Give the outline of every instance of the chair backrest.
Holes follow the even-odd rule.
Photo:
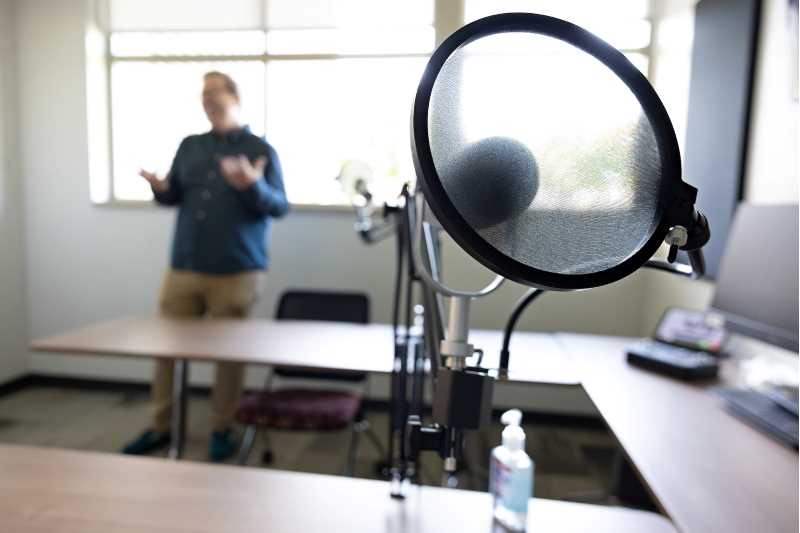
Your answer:
[[[276,320],[313,320],[343,322],[365,324],[369,323],[370,317],[370,303],[368,295],[362,293],[300,290],[290,290],[283,293],[280,297],[276,311]],[[359,372],[338,372],[306,371],[280,367],[272,369],[276,375],[289,378],[318,379],[354,382],[361,382],[367,379],[367,374]]]
[[[290,290],[283,293],[280,297],[276,313],[276,319],[313,320],[347,322],[364,324],[369,323],[370,307],[369,297],[364,293],[296,290]]]

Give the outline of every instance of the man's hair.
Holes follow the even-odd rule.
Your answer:
[[[203,76],[204,81],[211,77],[217,77],[223,80],[226,90],[238,98],[239,98],[239,92],[238,87],[235,81],[228,75],[222,72],[218,71],[208,71]]]

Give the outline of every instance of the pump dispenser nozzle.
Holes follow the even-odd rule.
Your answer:
[[[522,413],[519,409],[512,409],[505,412],[501,417],[501,423],[507,426],[502,433],[502,439],[503,445],[511,451],[516,451],[524,449],[525,437],[524,431],[521,427]]]
[[[520,410],[515,408],[507,411],[501,416],[501,424],[508,426],[517,426],[521,425],[522,413]]]

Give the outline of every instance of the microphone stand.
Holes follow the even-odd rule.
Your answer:
[[[421,416],[413,415],[408,417],[409,459],[410,464],[417,464],[419,455],[423,451],[435,451],[443,460],[444,472],[443,485],[450,487],[458,486],[457,472],[462,462],[465,432],[482,428],[490,421],[494,378],[489,375],[487,369],[467,366],[466,359],[480,352],[468,342],[470,304],[473,299],[490,294],[502,284],[504,278],[497,276],[489,285],[478,291],[461,291],[445,286],[439,279],[438,272],[433,266],[438,264],[435,248],[431,246],[430,228],[424,221],[426,203],[419,191],[416,196],[416,210],[409,219],[414,228],[414,242],[410,249],[410,256],[425,290],[433,296],[432,301],[438,300],[437,295],[449,297],[447,328],[437,343],[430,342],[427,346],[430,361],[438,366],[433,372],[433,402],[432,423],[424,425]],[[438,304],[428,308],[429,315],[440,316]],[[430,323],[426,322],[426,331],[431,330]],[[419,248],[424,244],[425,257]],[[431,266],[425,263],[426,257]]]
[[[391,383],[391,408],[388,455],[384,471],[391,479],[391,497],[404,498],[408,483],[419,481],[419,456],[422,451],[436,451],[444,461],[444,486],[458,485],[457,470],[463,458],[464,431],[481,428],[490,418],[493,379],[486,370],[466,366],[466,359],[479,351],[467,342],[470,299],[490,293],[500,286],[504,278],[499,277],[482,291],[472,292],[457,291],[444,287],[438,280],[440,271],[438,242],[430,228],[424,224],[424,201],[420,195],[418,204],[406,184],[396,206],[384,207],[384,218],[390,220],[381,227],[391,226],[396,239],[396,264],[392,314],[394,346],[394,360]],[[356,229],[366,243],[377,242],[376,235],[388,236],[393,233],[385,230],[374,231],[375,226],[365,209],[360,211]],[[430,370],[433,393],[433,424],[424,424],[424,391],[426,370]],[[442,318],[440,293],[450,297],[448,326],[445,334]],[[415,287],[419,289],[424,306],[414,303]]]
[[[439,366],[437,357],[426,358],[426,354],[433,354],[443,334],[438,301],[435,294],[424,285],[417,273],[412,254],[415,208],[413,198],[406,183],[402,188],[397,205],[383,204],[383,223],[375,224],[372,219],[370,204],[371,197],[364,195],[367,205],[357,207],[357,222],[354,228],[365,243],[374,244],[394,234],[396,245],[396,261],[392,311],[392,325],[394,349],[394,360],[391,379],[391,394],[389,440],[386,461],[380,465],[380,472],[391,480],[391,497],[403,499],[408,482],[418,481],[417,457],[410,451],[409,421],[422,421],[424,410],[424,389],[427,360],[434,378]],[[426,255],[427,267],[438,272],[439,268],[435,252],[437,243],[432,242]],[[420,291],[424,305],[414,304],[414,293]]]
[[[356,229],[366,243],[374,243],[394,233],[397,245],[392,317],[394,356],[391,387],[391,417],[388,455],[386,464],[391,481],[392,498],[403,498],[409,482],[418,481],[419,454],[423,451],[435,451],[444,459],[444,485],[457,486],[457,469],[462,460],[465,431],[481,429],[490,419],[494,378],[483,368],[467,366],[466,359],[479,352],[468,341],[470,300],[492,293],[501,285],[503,278],[499,276],[482,290],[470,292],[451,289],[440,282],[437,243],[424,219],[425,201],[421,194],[414,198],[406,184],[399,195],[401,200],[396,206],[384,205],[383,217],[390,222],[376,227],[361,208]],[[676,248],[689,252],[691,267],[651,260],[645,266],[694,277],[703,272],[704,262],[700,248],[708,239],[707,223],[702,215],[695,214],[696,226],[687,231],[680,226],[673,229],[666,240],[671,247],[668,261],[674,261]],[[523,311],[545,291],[532,289],[517,302],[505,328],[498,377],[507,378],[510,355],[510,338]],[[426,362],[430,365],[433,389],[433,415],[431,424],[423,425]],[[439,294],[450,298],[448,322],[445,333]],[[419,287],[424,305],[414,305],[414,286]],[[401,328],[401,311],[404,324]]]

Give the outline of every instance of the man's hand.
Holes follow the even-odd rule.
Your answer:
[[[163,180],[159,179],[155,173],[149,172],[143,169],[139,169],[139,175],[147,181],[150,185],[153,190],[158,193],[162,193],[169,189],[169,181],[166,179]]]
[[[241,154],[237,156],[229,156],[221,157],[219,161],[221,171],[223,176],[230,185],[236,189],[242,191],[247,189],[263,177],[267,162],[267,156],[261,156],[252,165],[246,156]]]

